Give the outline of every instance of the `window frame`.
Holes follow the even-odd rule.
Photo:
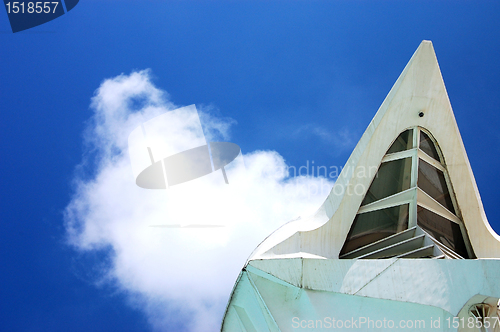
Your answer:
[[[409,189],[407,189],[392,195],[364,205],[361,205],[364,201],[365,197],[376,178],[372,179],[370,185],[365,192],[356,215],[372,212],[392,207],[409,204],[408,218],[408,224],[407,229],[417,226],[417,211],[419,207],[430,211],[454,223],[459,225],[463,239],[465,243],[467,251],[469,257],[475,257],[469,237],[463,221],[460,208],[456,199],[455,192],[450,179],[446,165],[446,160],[439,145],[434,137],[429,130],[419,126],[414,126],[405,129],[397,135],[386,150],[386,153],[378,166],[377,173],[382,164],[392,161],[411,157],[412,159],[410,172],[411,176]],[[455,213],[454,214],[424,191],[418,184],[419,160],[422,160],[443,173],[446,184]],[[392,153],[387,153],[399,137],[407,130],[411,130],[412,143],[408,149]],[[420,149],[420,142],[421,132],[428,136],[436,151],[440,160],[436,160]],[[354,226],[354,221],[342,247],[344,247]]]

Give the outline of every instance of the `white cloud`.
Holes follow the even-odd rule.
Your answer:
[[[110,263],[104,272],[105,279],[129,295],[132,303],[145,312],[154,330],[170,330],[174,326],[190,331],[215,331],[219,329],[226,303],[238,274],[250,253],[269,234],[284,223],[300,215],[304,216],[312,213],[320,206],[333,184],[324,178],[308,177],[287,178],[285,160],[275,151],[255,151],[241,155],[227,167],[229,185],[225,184],[220,170],[198,179],[163,190],[147,190],[136,186],[128,154],[127,141],[129,133],[142,122],[178,107],[169,102],[167,93],[158,89],[151,83],[149,71],[141,71],[105,80],[97,90],[91,105],[95,113],[85,136],[86,143],[95,157],[94,163],[88,162],[89,154],[84,157],[83,167],[93,166],[96,170],[91,178],[75,176],[75,192],[65,211],[65,222],[69,243],[79,252],[93,252],[101,250],[108,253]],[[201,116],[208,141],[215,137],[227,137],[232,120],[218,118],[205,111]],[[221,228],[184,229],[152,227],[167,224],[223,224]],[[192,137],[190,126],[178,130],[178,140]]]

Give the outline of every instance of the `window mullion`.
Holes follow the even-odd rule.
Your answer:
[[[418,175],[418,147],[413,150],[412,158],[411,179],[411,183],[410,187],[414,189],[417,185]],[[417,205],[416,203],[417,199],[416,194],[414,198],[409,205],[409,214],[408,227],[410,228],[416,226],[417,222]],[[418,144],[418,131],[415,127],[414,136],[414,144]],[[419,145],[415,145],[416,147]]]

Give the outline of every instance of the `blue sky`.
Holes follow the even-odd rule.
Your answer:
[[[75,171],[90,177],[97,172],[92,163],[80,168],[85,150],[84,131],[90,127],[93,114],[91,99],[104,80],[150,68],[149,80],[156,88],[167,92],[171,103],[180,106],[195,104],[201,109],[210,109],[213,118],[232,123],[229,140],[238,144],[244,153],[260,150],[277,151],[289,165],[299,167],[314,159],[316,165],[342,166],[373,116],[422,39],[432,40],[448,92],[490,224],[500,233],[500,213],[496,208],[500,177],[498,172],[500,107],[500,3],[492,1],[219,1],[106,1],[88,0],[81,2],[69,13],[51,22],[20,33],[11,34],[6,12],[0,15],[0,101],[2,116],[0,138],[1,202],[0,244],[2,255],[0,317],[2,329],[13,331],[145,331],[153,328],[174,331],[189,330],[186,320],[193,319],[168,300],[163,313],[167,321],[155,326],[142,296],[113,281],[102,281],[103,272],[114,257],[110,246],[84,252],[68,245],[63,215],[75,192]]]

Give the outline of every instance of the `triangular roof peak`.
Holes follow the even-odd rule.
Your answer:
[[[401,133],[408,129],[412,129],[413,139],[412,151],[404,153],[411,157],[413,173],[410,184],[414,197],[408,192],[405,197],[412,199],[419,203],[409,207],[409,228],[417,226],[417,209],[435,202],[424,197],[421,188],[417,188],[417,179],[420,159],[429,157],[419,149],[419,138],[422,132],[429,136],[440,154],[441,162],[436,161],[434,166],[441,170],[451,193],[460,225],[465,237],[470,239],[469,248],[477,258],[500,258],[500,238],[492,229],[488,223],[477,187],[450,103],[431,41],[424,40],[413,55],[387,96],[355,148],[326,200],[314,216],[307,219],[297,220],[284,225],[269,237],[255,250],[250,259],[309,257],[338,258],[365,196],[376,175],[376,171],[387,159],[388,150]]]

